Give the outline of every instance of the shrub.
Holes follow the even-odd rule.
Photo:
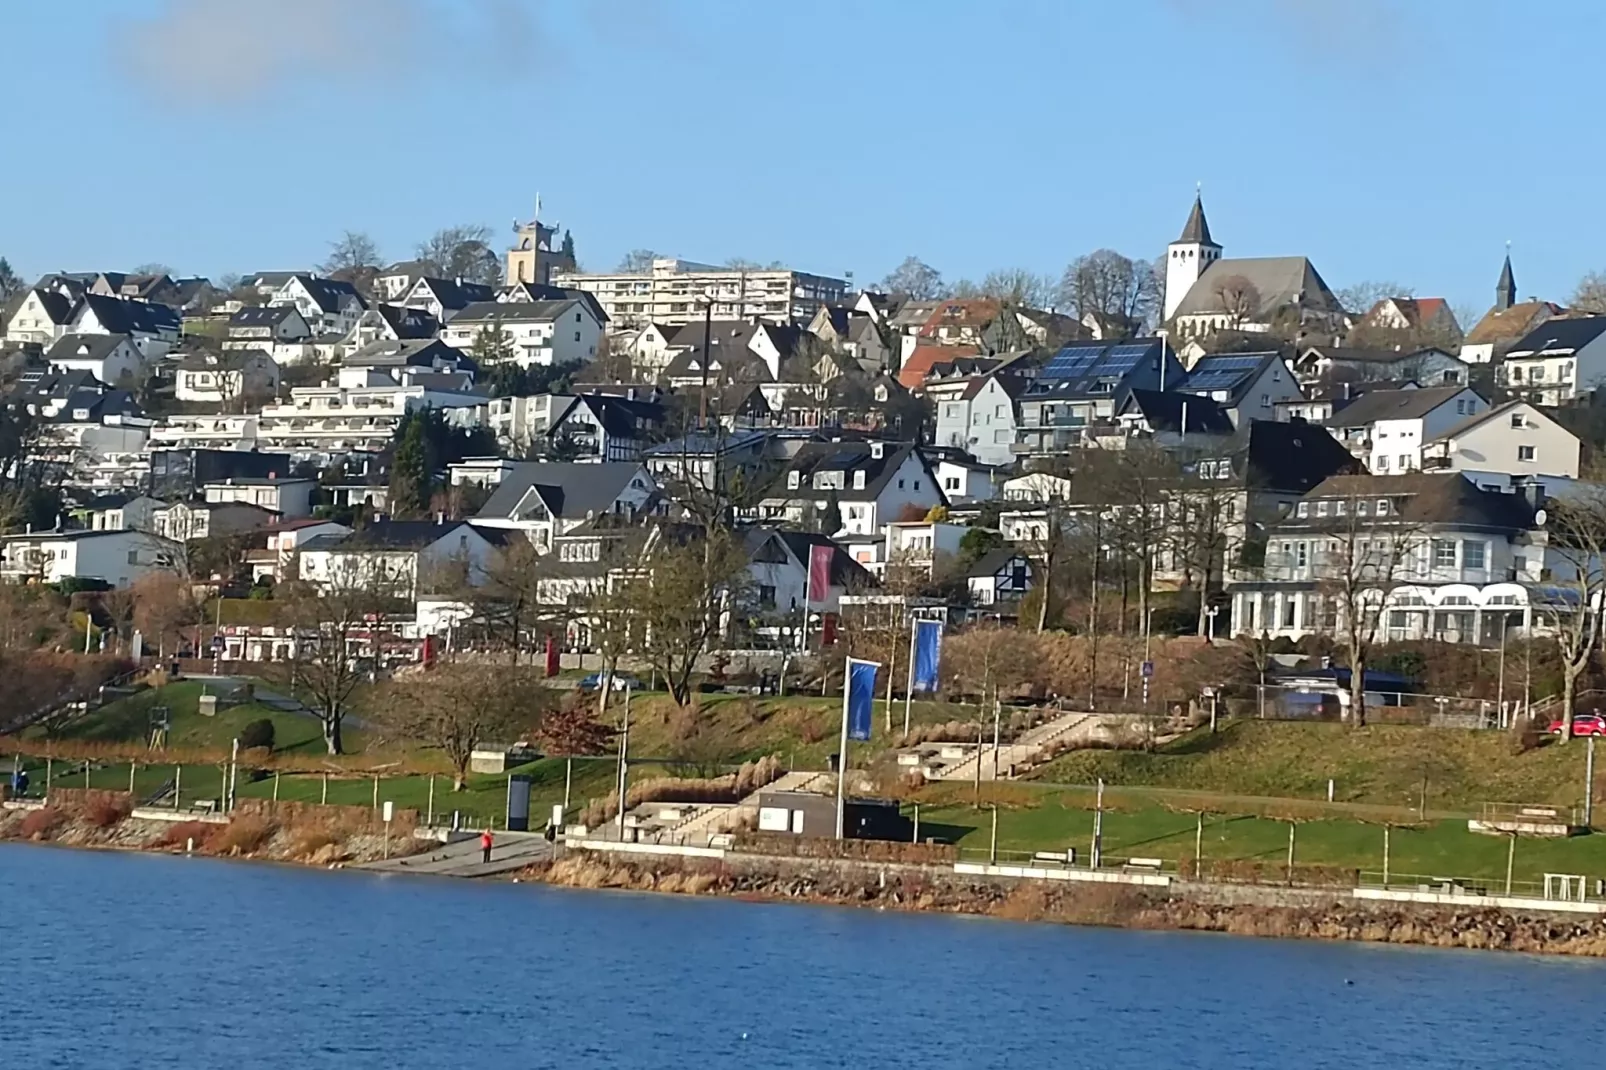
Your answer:
[[[193,840],[197,847],[204,848],[209,838],[225,826],[195,821],[173,823],[164,832],[159,841],[161,846],[182,848],[189,842]]]
[[[263,749],[272,750],[275,743],[275,725],[270,719],[264,718],[247,723],[239,734],[239,743],[242,750]]]
[[[1512,729],[1512,752],[1516,757],[1539,748],[1545,741],[1547,734],[1538,720],[1531,718],[1524,718],[1514,721]]]
[[[331,847],[340,843],[340,838],[327,827],[311,826],[297,830],[292,841],[291,852],[293,856],[304,861],[309,860]]]
[[[132,799],[97,798],[91,801],[84,808],[81,815],[84,821],[93,828],[106,829],[118,824],[128,816],[132,809]]]
[[[47,840],[65,824],[66,816],[62,811],[48,806],[29,813],[20,823],[19,833],[23,838],[31,840]]]
[[[262,847],[275,832],[275,826],[264,819],[246,816],[233,818],[228,825],[218,827],[206,844],[206,850],[215,854],[248,855]]]

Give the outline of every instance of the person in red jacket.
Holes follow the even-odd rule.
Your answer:
[[[488,864],[491,860],[493,841],[492,833],[488,827],[482,833],[480,838],[483,855],[483,863]]]

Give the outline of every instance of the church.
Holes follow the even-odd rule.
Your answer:
[[[1180,237],[1167,247],[1163,316],[1176,343],[1225,330],[1259,333],[1274,331],[1292,340],[1308,335],[1341,334],[1346,326],[1346,310],[1308,259],[1301,257],[1223,258],[1223,248],[1213,240],[1200,196],[1198,194]]]

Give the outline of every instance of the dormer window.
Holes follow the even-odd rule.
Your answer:
[[[801,473],[795,470],[788,473],[787,484],[788,489],[796,490],[800,488],[801,480]]]
[[[854,480],[853,485],[854,489],[861,490],[865,488],[866,484],[866,472],[862,469],[854,471]]]

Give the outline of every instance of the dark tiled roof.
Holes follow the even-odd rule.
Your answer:
[[[1212,399],[1199,395],[1170,391],[1133,390],[1122,412],[1140,412],[1153,431],[1175,433],[1184,430],[1188,433],[1231,435],[1235,429],[1226,411]],[[1187,423],[1186,428],[1181,427],[1185,415]]]
[[[1196,198],[1178,242],[1183,243],[1195,243],[1214,246],[1202,204],[1202,196],[1196,193]]]
[[[1341,499],[1363,501],[1386,498],[1394,502],[1399,514],[1390,514],[1402,524],[1454,524],[1515,532],[1535,527],[1534,506],[1524,495],[1482,489],[1457,473],[1412,473],[1393,475],[1339,475],[1326,479],[1304,496],[1309,501]],[[1294,517],[1287,518],[1278,528],[1314,527],[1332,523],[1332,518]]]
[[[1418,419],[1470,389],[1457,385],[1453,386],[1396,390],[1371,390],[1338,411],[1328,421],[1329,426],[1346,427],[1362,427],[1380,420]]]
[[[1548,320],[1516,342],[1508,354],[1508,358],[1529,353],[1555,352],[1568,353],[1575,352],[1592,342],[1606,332],[1606,315]]]
[[[609,511],[624,492],[632,478],[642,470],[642,466],[632,462],[596,463],[522,462],[507,471],[478,514],[482,518],[506,519],[510,517],[527,492],[534,488],[553,514],[568,518],[580,518]]]

